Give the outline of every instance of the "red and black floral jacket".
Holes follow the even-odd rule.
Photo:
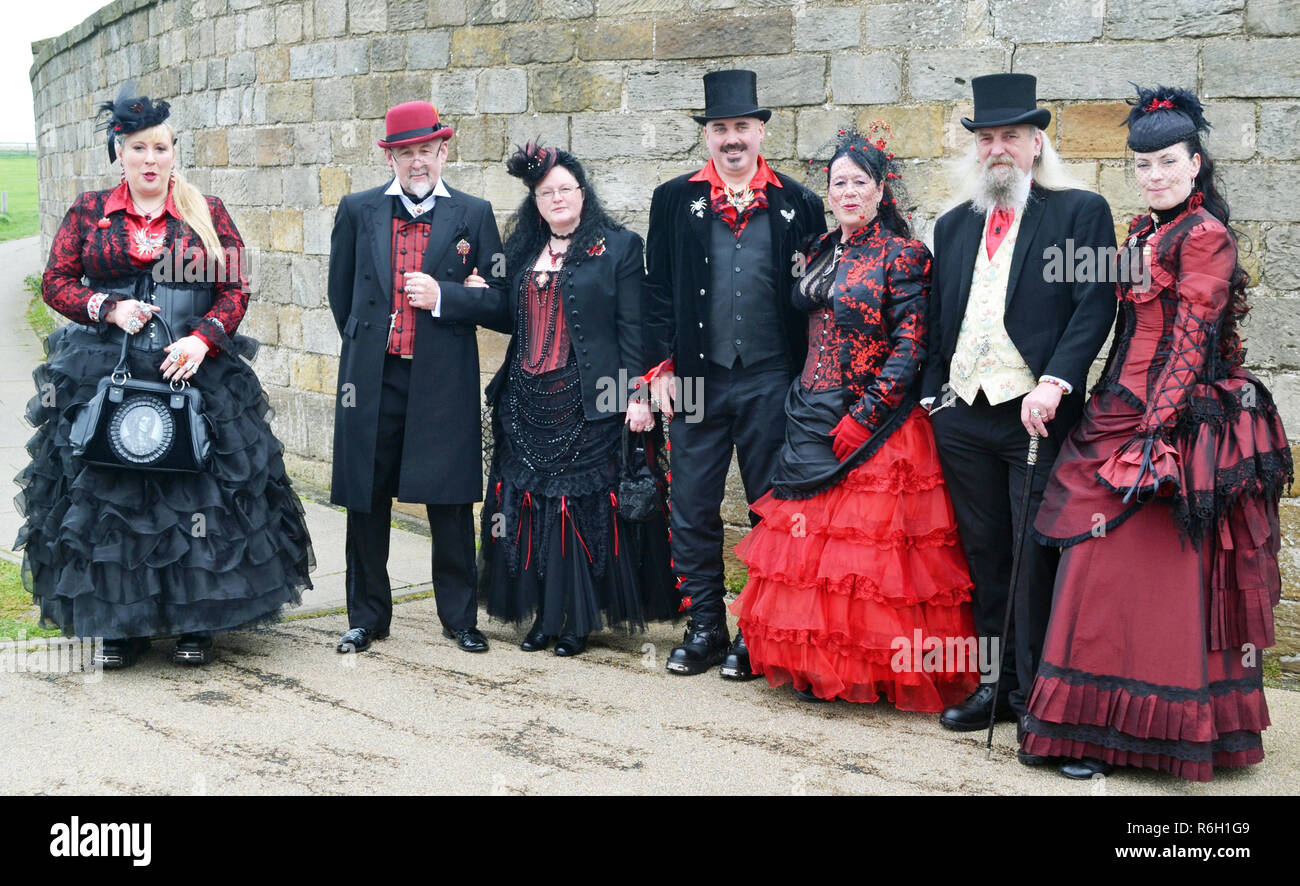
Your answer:
[[[117,298],[97,298],[94,290],[85,284],[85,279],[118,279],[151,273],[154,263],[137,260],[130,254],[125,209],[119,208],[104,214],[109,198],[126,186],[81,194],[66,214],[54,238],[43,279],[43,297],[47,304],[76,323],[97,325]],[[243,242],[235,225],[220,198],[206,196],[214,227],[230,268],[217,276],[213,289],[213,306],[196,327],[193,333],[209,344],[210,353],[230,348],[229,336],[233,335],[247,310],[248,297],[243,259]],[[197,233],[179,218],[168,216],[162,250],[182,256],[181,269],[195,258],[196,250],[207,259]],[[231,256],[241,257],[238,263],[230,261]]]
[[[931,275],[931,254],[922,242],[896,236],[877,218],[847,238],[830,292],[837,332],[839,373],[851,416],[874,434],[895,412],[916,403],[920,368],[925,357],[926,317]],[[806,267],[812,267],[820,256],[840,243],[838,228],[816,239],[808,250]],[[810,311],[822,306],[810,303],[796,286],[794,298],[796,307]]]

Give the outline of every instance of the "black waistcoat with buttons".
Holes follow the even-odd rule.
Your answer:
[[[776,291],[777,276],[772,264],[771,227],[768,211],[758,211],[749,220],[738,238],[724,221],[715,218],[711,225],[710,256],[711,282],[709,312],[709,362],[729,368],[739,359],[741,365],[750,366],[762,360],[786,355],[787,347]]]

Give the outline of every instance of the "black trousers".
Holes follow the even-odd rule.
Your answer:
[[[724,620],[723,523],[721,513],[726,478],[734,446],[748,502],[752,503],[769,490],[784,439],[784,403],[791,377],[785,357],[745,367],[738,364],[729,369],[708,363],[702,391],[695,390],[695,402],[702,406],[702,414],[692,416],[679,412],[670,424],[672,482],[671,487],[671,549],[674,573],[681,578],[680,593],[691,600],[690,617],[698,625],[708,627]],[[695,383],[699,380],[683,380],[683,384]],[[751,523],[758,520],[751,511]]]
[[[352,509],[347,510],[346,559],[346,591],[350,627],[364,627],[382,633],[389,630],[392,613],[392,596],[387,570],[392,500],[398,489],[412,361],[388,355],[385,360],[375,455],[373,496],[368,513]],[[475,547],[471,503],[426,506],[432,537],[432,578],[439,617],[445,628],[456,630],[477,626]]]
[[[1009,638],[1001,636],[1011,572],[1014,539],[1019,527],[1029,436],[1020,420],[1021,397],[992,407],[980,391],[973,406],[958,398],[952,406],[933,413],[932,424],[946,483],[952,499],[957,524],[975,588],[971,605],[980,638],[998,638],[1002,672],[1000,693],[1018,713],[1023,715],[1040,658],[1051,606],[1059,550],[1039,545],[1027,534],[1024,544]],[[1031,529],[1063,436],[1049,424],[1054,436],[1041,439],[1026,521]]]

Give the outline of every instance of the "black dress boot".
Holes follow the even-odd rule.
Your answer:
[[[720,676],[725,679],[740,681],[745,681],[753,679],[757,676],[751,670],[749,653],[742,632],[738,629],[736,636],[727,654],[722,660],[720,670]]]
[[[673,648],[667,659],[666,668],[669,673],[680,675],[694,675],[702,673],[722,662],[728,652],[730,638],[728,630],[724,623],[710,624],[702,624],[692,620],[685,631],[682,645]]]
[[[542,616],[539,612],[532,626],[520,644],[520,649],[526,652],[540,651],[546,649],[552,638],[542,630]]]
[[[1042,766],[1053,762],[1053,758],[1042,755],[1029,753],[1023,750],[1022,745],[1026,731],[1025,722],[1027,715],[1018,719],[1016,734],[1017,747],[1016,754],[1017,759],[1022,765],[1031,766]]]
[[[955,731],[974,731],[987,728],[990,714],[993,710],[995,701],[995,687],[993,683],[982,683],[973,693],[960,703],[944,710],[939,720],[943,727]],[[997,701],[997,721],[1007,721],[1015,719],[1014,713],[1005,698]]]

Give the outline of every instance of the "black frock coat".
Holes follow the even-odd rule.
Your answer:
[[[1078,189],[1049,190],[1034,186],[1025,207],[1009,272],[1004,318],[1005,329],[1036,379],[1046,373],[1070,383],[1073,393],[1063,398],[1048,431],[1061,440],[1081,417],[1089,367],[1105,341],[1116,314],[1116,282],[1100,282],[1096,276],[1113,277],[1108,269],[1089,280],[1072,279],[1075,275],[1049,273],[1055,247],[1065,253],[1068,239],[1076,256],[1089,248],[1097,258],[1105,248],[1112,257],[1117,243],[1110,208],[1102,196]],[[977,253],[987,216],[973,211],[968,201],[939,217],[934,230],[934,258],[929,309],[928,356],[923,374],[922,397],[939,397],[947,377],[968,302]]]
[[[503,271],[504,255],[490,203],[447,187],[450,195],[437,198],[422,270],[440,282],[440,318],[425,310],[417,311],[411,386],[408,400],[397,498],[401,501],[437,505],[473,503],[482,499],[482,445],[477,324],[498,328],[505,294],[504,276],[493,276],[493,270]],[[332,234],[328,286],[329,303],[342,338],[335,409],[331,503],[368,513],[372,499],[377,428],[392,297],[392,196],[385,194],[387,185],[343,197],[337,210]],[[489,288],[467,288],[462,283],[476,266]],[[462,258],[455,247],[462,239],[470,243],[469,253]]]

